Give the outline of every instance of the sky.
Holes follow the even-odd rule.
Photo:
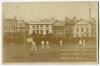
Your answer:
[[[12,3],[10,2],[6,3],[8,2],[4,3],[3,4],[3,18],[14,18],[15,16],[19,19],[23,19],[27,21],[30,20],[38,20],[46,18],[53,18],[51,17],[58,19],[64,19],[66,17],[72,18],[73,17],[82,18],[86,19],[89,18],[89,8],[91,8],[91,16],[95,18],[97,21],[98,17],[98,2],[48,2],[50,3],[46,2],[39,3],[37,2],[34,3],[30,2],[26,2],[28,3],[22,2],[23,3],[18,2],[14,3],[13,1]]]

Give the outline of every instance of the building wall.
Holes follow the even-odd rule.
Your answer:
[[[3,38],[5,42],[15,42],[13,43],[19,42],[23,42],[25,37],[24,32],[25,34],[24,30],[25,32],[25,25],[23,20],[19,20],[15,18],[11,18],[13,19],[4,19],[3,22]]]
[[[24,20],[18,20],[14,18],[15,19],[4,19],[3,22],[3,31],[4,33],[11,32],[11,33],[16,32],[23,32],[23,31],[25,28]]]
[[[26,28],[25,23],[25,21],[23,20],[18,20],[17,23],[17,25],[16,29],[17,27],[17,32],[25,32],[25,26]]]
[[[96,37],[96,24],[92,24],[91,26],[92,32],[92,37]]]
[[[74,26],[74,37],[91,37],[91,25],[89,24],[84,24],[86,25],[82,24],[77,24],[75,25]]]
[[[97,27],[96,29],[97,26],[95,26],[99,24],[97,22],[96,24],[96,19],[92,17],[90,17],[86,20],[90,23],[88,24],[91,24],[91,27],[92,37],[96,37],[96,31]]]
[[[4,28],[3,32],[5,33],[12,32],[10,33],[15,32],[16,32],[17,28],[16,29],[17,24],[17,20],[15,19],[6,19],[4,20],[3,21],[3,30]]]
[[[73,29],[74,31],[73,26],[75,25],[71,24],[73,25],[68,24],[70,25],[66,25],[65,29],[66,33],[67,38],[68,37],[72,37],[73,35]]]
[[[52,24],[30,24],[29,27],[29,35],[30,35],[34,32],[36,34],[43,35],[52,34]]]
[[[66,35],[65,31],[65,27],[63,26],[53,26],[53,35],[57,37],[65,37]]]

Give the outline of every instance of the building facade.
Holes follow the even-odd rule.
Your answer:
[[[91,37],[96,37],[96,20],[94,18],[91,18],[87,19],[87,20],[91,26]]]
[[[65,18],[65,26],[66,36],[67,38],[71,38],[73,35],[74,25],[75,21],[71,19],[67,18]]]
[[[14,43],[21,42],[22,43],[24,41],[25,35],[24,36],[25,32],[25,26],[24,22],[26,21],[22,20],[18,20],[17,18],[13,18],[11,19],[4,19],[3,22],[3,37],[4,35],[3,39],[4,41],[10,43]]]
[[[17,27],[16,29],[17,25],[17,19],[15,18],[11,19],[4,19],[3,22],[3,27],[4,31],[3,29],[4,34],[7,33],[13,33],[17,32]]]
[[[65,21],[57,20],[55,20],[53,24],[53,35],[56,37],[65,37],[66,36],[65,29]]]
[[[78,20],[76,24],[74,26],[74,30],[72,31],[74,31],[73,35],[74,33],[73,37],[91,37],[92,36],[91,29],[92,31],[91,24],[89,24],[89,22],[83,19],[79,19],[81,20]]]
[[[44,20],[38,22],[37,21],[30,23],[29,24],[29,35],[33,34],[38,35],[45,35],[52,34],[52,21]]]
[[[23,20],[18,20],[16,28],[17,30],[17,32],[25,32],[25,21]]]

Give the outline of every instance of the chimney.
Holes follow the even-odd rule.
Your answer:
[[[89,8],[89,18],[91,18],[91,8]]]

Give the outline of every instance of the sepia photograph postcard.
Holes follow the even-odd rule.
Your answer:
[[[12,64],[12,63],[16,64],[20,63],[31,64],[29,63],[36,64],[34,63],[42,64],[42,63],[46,64],[50,63],[50,64],[54,63],[52,64],[98,64],[98,50],[99,44],[98,39],[99,41],[98,34],[99,18],[98,14],[99,6],[98,7],[99,3],[98,1],[84,2],[80,2],[82,1],[77,2],[71,1],[73,2],[3,2],[2,5],[2,22],[3,32],[2,30],[3,38],[3,52],[2,50],[3,61],[1,61],[5,64],[9,64],[8,63]]]

